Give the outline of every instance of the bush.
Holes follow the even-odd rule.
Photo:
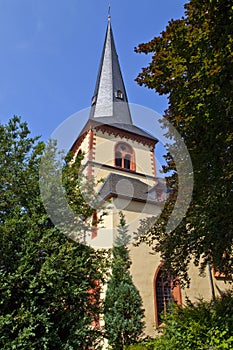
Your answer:
[[[221,298],[207,302],[200,300],[194,304],[187,300],[187,306],[183,307],[183,308],[177,305],[172,305],[172,313],[165,318],[165,326],[162,336],[148,343],[141,343],[124,349],[127,350],[139,350],[143,349],[158,350],[172,350],[176,349],[183,350],[212,350],[225,349],[229,350],[233,348],[233,293],[230,292]]]
[[[146,350],[144,349],[149,350],[154,350],[154,342],[143,342],[138,344],[137,344],[124,347],[124,350]]]

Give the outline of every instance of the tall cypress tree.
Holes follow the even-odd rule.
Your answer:
[[[112,264],[112,272],[111,277],[108,283],[106,294],[104,312],[105,330],[109,345],[115,350],[119,350],[123,349],[124,345],[129,345],[136,342],[142,334],[144,325],[143,319],[144,315],[144,311],[142,307],[142,300],[139,293],[132,280],[129,269],[130,269],[131,262],[127,245],[129,243],[130,237],[123,212],[120,212],[120,222],[118,226],[118,235],[115,241],[115,245],[112,250],[113,257]]]

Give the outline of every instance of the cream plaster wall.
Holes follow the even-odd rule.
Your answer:
[[[154,282],[154,276],[161,262],[160,255],[152,252],[150,247],[143,244],[138,247],[130,246],[130,254],[132,261],[131,272],[135,286],[139,289],[143,302],[143,306],[145,310],[145,318],[146,324],[145,333],[151,336],[155,336],[155,331],[156,327],[155,322]],[[198,299],[211,300],[212,297],[209,274],[207,270],[204,276],[200,276],[198,268],[193,265],[195,264],[190,264],[189,272],[191,279],[190,288],[181,289],[182,301],[182,305],[185,305],[186,301],[186,297],[193,302],[197,302]],[[231,288],[231,284],[226,283],[222,280],[217,280],[213,275],[212,271],[211,271],[213,278],[215,293],[216,298]]]
[[[94,248],[97,249],[103,249],[101,248],[107,249],[112,248],[113,244],[114,236],[114,222],[113,218],[114,216],[114,212],[111,208],[111,203],[109,203],[108,208],[106,208],[107,213],[108,214],[103,216],[103,222],[100,222],[98,225],[97,237],[93,238],[94,239],[89,238],[88,240],[88,244]],[[100,219],[100,217],[102,213],[100,212],[98,215]]]
[[[161,262],[160,254],[152,254],[151,248],[143,244],[138,247],[134,247],[131,243],[130,248],[130,254],[132,261],[131,272],[133,280],[141,295],[145,312],[145,318],[146,324],[145,333],[151,336],[155,336],[155,316],[154,293],[154,276]],[[157,216],[161,212],[162,207],[150,204],[147,204],[121,198],[115,198],[111,200],[109,212],[107,216],[105,216],[103,224],[98,229],[98,236],[90,241],[90,245],[96,248],[108,248],[112,247],[117,230],[117,226],[119,223],[119,211],[122,210],[125,216],[127,224],[129,225],[129,232],[133,234],[139,226],[140,220],[150,216]],[[94,175],[96,179],[105,178],[112,172],[121,174],[129,177],[136,178],[151,185],[154,184],[153,180],[140,176],[132,172],[125,172],[115,169],[107,169],[101,166],[102,164],[114,166],[114,146],[116,142],[123,141],[131,144],[135,151],[136,165],[136,171],[143,174],[153,176],[153,168],[150,149],[146,146],[144,146],[135,141],[129,141],[119,137],[115,138],[99,131],[96,136],[96,141],[95,162],[100,163],[100,166],[93,167],[94,171]],[[189,272],[191,277],[191,284],[189,289],[186,288],[182,290],[182,302],[185,303],[186,296],[192,301],[196,301],[198,298],[211,299],[211,291],[208,270],[205,277],[200,277],[198,268],[190,264]],[[220,280],[213,278],[216,296],[230,288],[229,285]],[[80,148],[87,153],[89,145],[89,139],[90,135],[88,134],[81,144]]]
[[[160,258],[159,254],[152,254],[151,248],[144,244],[137,247],[130,246],[130,254],[132,262],[131,269],[131,273],[133,278],[133,282],[140,292],[143,302],[143,306],[145,310],[145,324],[146,322],[145,332],[147,335],[154,336],[155,334],[155,316],[154,293],[154,278],[157,268],[160,264]]]
[[[115,144],[118,142],[125,142],[130,144],[133,148],[135,152],[136,171],[143,173],[147,175],[154,176],[151,158],[151,154],[150,150],[148,146],[143,145],[136,141],[129,141],[128,139],[119,137],[114,137],[105,133],[98,131],[96,134],[96,148],[95,161],[100,163],[114,166],[115,159],[114,150]]]
[[[133,244],[130,244],[130,256],[132,261],[131,272],[135,286],[139,289],[143,302],[143,307],[145,310],[145,321],[146,325],[145,332],[148,335],[153,336],[155,331],[155,322],[154,299],[153,281],[156,270],[160,263],[160,258],[158,254],[152,254],[151,248],[144,244],[134,248]],[[125,199],[117,200],[115,198],[113,202],[114,206],[113,225],[116,229],[119,222],[119,211],[124,207],[122,211],[129,226],[129,233],[136,232],[141,220],[149,216],[154,216],[158,215],[161,209],[155,205],[150,204],[146,206],[142,203],[131,201],[127,207]],[[115,228],[115,234],[117,231]]]
[[[129,177],[136,178],[149,185],[152,186],[155,184],[154,180],[150,177],[154,177],[154,172],[152,160],[151,152],[148,146],[143,145],[138,142],[134,141],[130,141],[125,138],[118,137],[114,138],[106,133],[101,133],[103,132],[99,131],[94,135],[95,143],[93,148],[94,152],[94,161],[96,163],[92,166],[94,178],[97,180],[102,179],[106,179],[110,172],[117,173]],[[136,169],[136,173],[130,171],[118,169],[107,169],[102,165],[109,165],[114,167],[115,159],[115,151],[114,147],[117,142],[124,142],[129,143],[133,148],[135,152]],[[88,155],[90,139],[90,130],[75,153],[75,157],[81,149],[85,154],[84,159],[81,164],[85,165],[88,160]],[[101,187],[101,184],[98,185],[97,190]]]
[[[197,301],[197,299],[202,298],[205,300],[209,300],[213,297],[212,296],[209,271],[206,269],[204,276],[200,276],[198,267],[196,267],[192,262],[189,267],[189,273],[191,277],[191,281],[190,288],[187,288],[183,289],[182,293],[184,297],[183,300],[185,301],[186,296],[193,302]],[[227,291],[231,287],[230,284],[220,279],[216,279],[214,276],[213,271],[211,268],[211,272],[213,280],[215,295],[216,297],[219,296]]]
[[[145,333],[150,336],[155,336],[155,331],[156,327],[155,322],[154,285],[154,280],[155,274],[161,263],[160,253],[154,253],[148,245],[142,244],[138,247],[134,247],[131,243],[129,247],[130,251],[130,256],[132,261],[131,272],[135,286],[139,289],[143,302],[143,306],[145,310],[145,320],[146,324]],[[200,277],[198,268],[191,263],[189,268],[189,272],[191,279],[191,283],[190,288],[185,288],[181,290],[182,298],[182,304],[184,305],[187,296],[194,303],[198,298],[202,298],[205,300],[210,300],[212,296],[211,294],[210,279],[208,270],[204,276]],[[139,218],[140,208],[143,209],[142,203],[137,203],[131,202],[131,206],[128,211],[127,209],[122,210],[125,216],[127,224],[129,224],[129,232],[135,232],[139,224],[140,218],[151,216],[151,212],[159,214],[160,209],[155,206],[148,207],[149,210],[147,211]],[[219,296],[230,288],[230,284],[226,283],[222,280],[217,280],[213,275],[213,279],[215,290],[215,295]],[[119,223],[118,206],[118,202],[114,200],[115,211],[113,217],[113,226],[116,227]]]

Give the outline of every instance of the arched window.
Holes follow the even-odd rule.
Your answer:
[[[120,142],[116,144],[115,149],[115,166],[120,167],[124,169],[135,171],[135,157],[133,149],[129,144],[122,142]]]
[[[163,314],[169,313],[171,309],[170,308],[171,302],[174,301],[181,306],[181,291],[179,283],[177,279],[172,276],[170,271],[166,271],[163,267],[162,263],[157,270],[154,280],[155,306],[155,313],[156,325],[159,326],[163,323],[162,318]]]

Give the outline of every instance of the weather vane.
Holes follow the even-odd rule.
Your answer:
[[[111,16],[110,11],[111,7],[110,9],[110,3],[109,1],[108,10],[108,20],[110,20]]]

